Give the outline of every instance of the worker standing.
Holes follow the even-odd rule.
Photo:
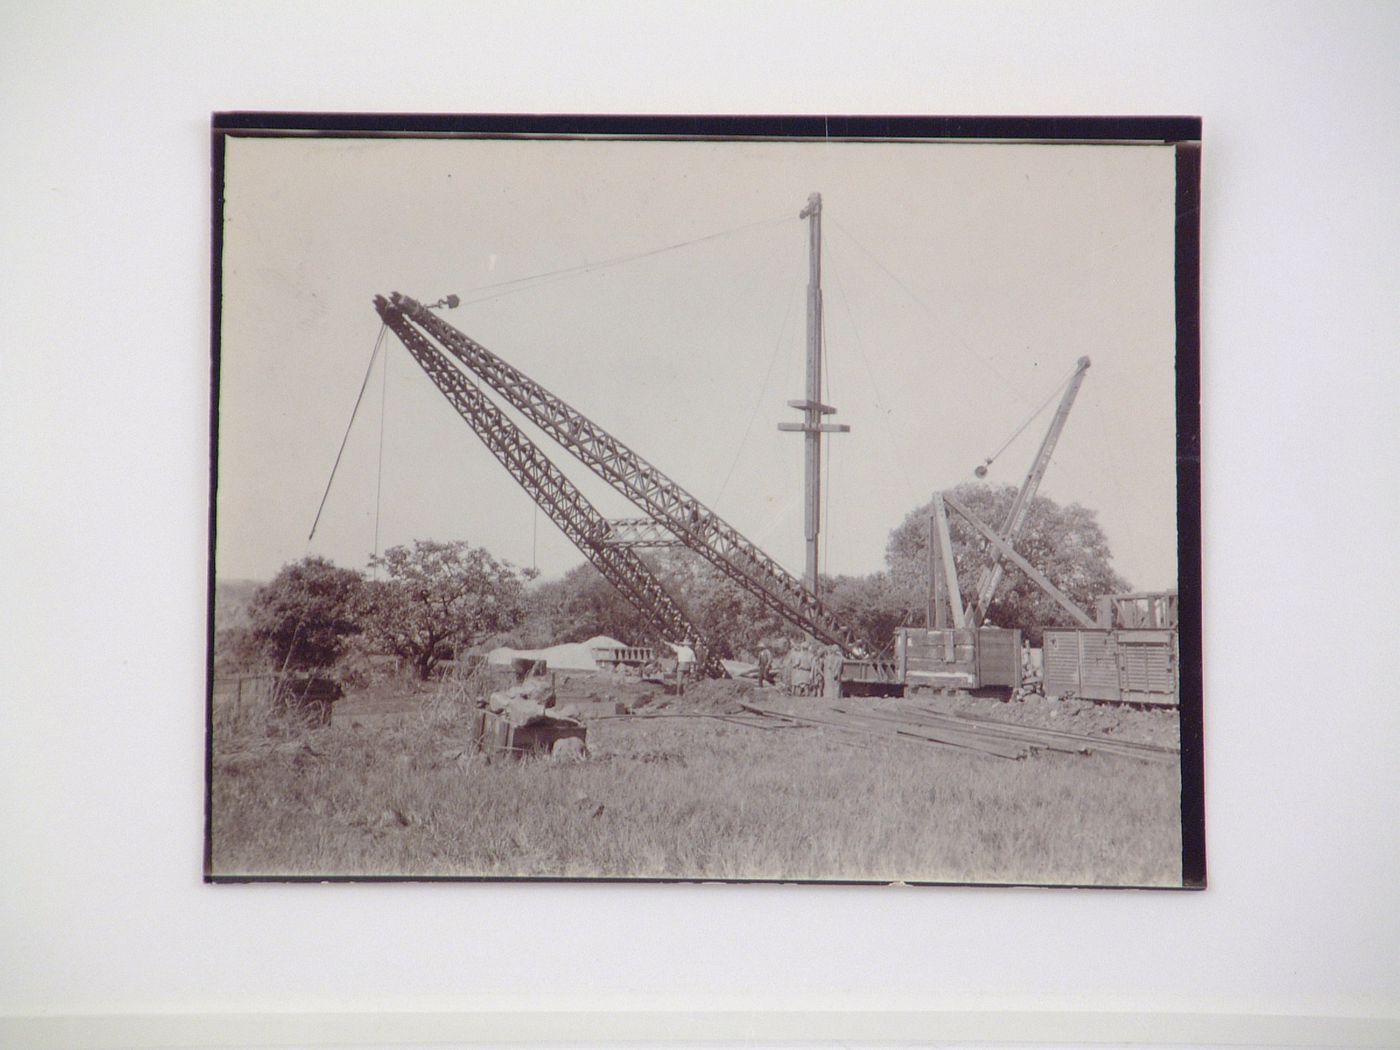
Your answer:
[[[758,654],[757,677],[760,690],[764,688],[768,681],[773,655],[767,644],[761,646]]]
[[[696,655],[688,638],[678,646],[674,646],[677,662],[677,694],[684,694],[686,678],[693,672],[696,662]]]
[[[833,645],[826,650],[823,666],[825,682],[824,695],[828,698],[841,698],[841,674],[844,664],[844,659],[839,648]]]

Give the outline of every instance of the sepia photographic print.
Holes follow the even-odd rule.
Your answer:
[[[1201,740],[1198,267],[1200,120],[1185,117],[1041,118],[379,116],[230,113],[213,118],[213,400],[205,877],[212,881],[370,879],[736,880],[1198,888],[1206,885]]]

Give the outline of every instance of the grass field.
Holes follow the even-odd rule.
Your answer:
[[[579,762],[485,760],[471,750],[464,703],[431,693],[401,703],[393,717],[347,721],[314,731],[274,730],[216,707],[212,808],[212,870],[215,876],[274,875],[365,876],[512,876],[716,879],[830,879],[1162,886],[1180,885],[1179,775],[1176,766],[1111,757],[1039,753],[1020,762],[897,741],[857,746],[814,727],[761,730],[713,719],[608,719],[589,722],[589,758]]]

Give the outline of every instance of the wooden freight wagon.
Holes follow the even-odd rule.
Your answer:
[[[1120,697],[1124,702],[1154,704],[1177,705],[1179,697],[1179,673],[1178,632],[1163,630],[1134,630],[1124,629],[1116,632],[1120,681]]]
[[[1048,629],[1043,631],[1042,654],[1045,695],[1052,697],[1071,695],[1087,699],[1116,701],[1121,697],[1114,631],[1106,630]]]
[[[848,657],[843,661],[840,677],[840,696],[902,696],[904,692],[904,683],[896,661],[887,656],[871,657]]]
[[[1001,688],[1014,691],[1022,684],[1021,631],[983,626],[979,628],[900,628],[897,633],[898,676],[907,690],[921,687],[964,689]]]
[[[1155,629],[1090,630],[1068,629],[1045,629],[1043,642],[1044,692],[1051,697],[1075,696],[1088,699],[1174,706],[1178,701],[1178,681],[1177,636],[1175,631]]]

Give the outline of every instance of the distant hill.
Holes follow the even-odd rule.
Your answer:
[[[238,628],[247,626],[249,621],[248,609],[252,599],[258,589],[264,585],[262,581],[241,579],[215,580],[214,615],[216,631]]]

